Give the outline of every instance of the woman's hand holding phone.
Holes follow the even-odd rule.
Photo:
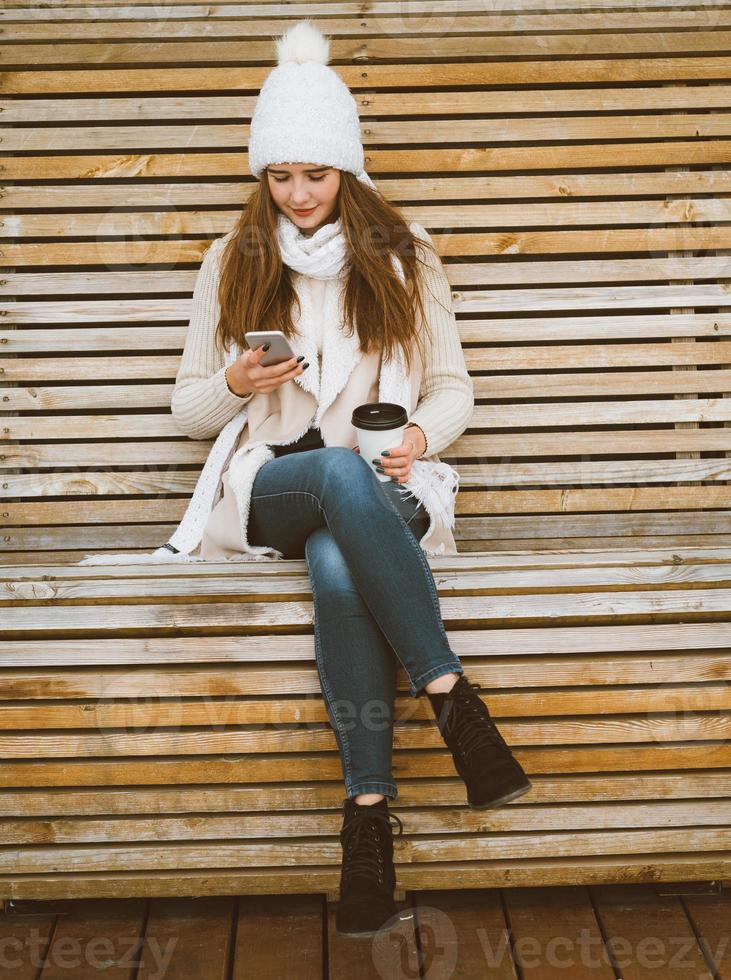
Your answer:
[[[310,365],[306,362],[302,365],[303,358],[292,358],[275,365],[265,366],[259,363],[270,345],[264,345],[243,352],[225,372],[228,385],[234,393],[242,397],[255,393],[268,394],[301,373]]]

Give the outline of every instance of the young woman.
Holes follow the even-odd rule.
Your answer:
[[[465,430],[474,408],[473,386],[464,361],[447,278],[429,235],[415,221],[409,224],[378,192],[365,171],[357,107],[347,87],[327,63],[330,44],[309,21],[297,23],[278,43],[279,63],[265,81],[255,107],[249,142],[249,167],[259,181],[233,230],[214,242],[204,258],[195,286],[191,319],[172,401],[172,412],[181,430],[195,439],[217,437],[180,528],[149,560],[268,560],[305,558],[312,586],[316,663],[327,712],[339,750],[346,790],[340,839],[343,851],[336,928],[347,935],[373,934],[395,915],[392,819],[402,832],[402,821],[388,811],[387,801],[398,796],[391,770],[397,665],[405,668],[412,697],[426,692],[473,808],[495,807],[530,790],[530,782],[496,728],[446,637],[433,576],[424,554],[457,554],[452,532],[458,474],[437,456]],[[351,416],[355,407],[367,402],[395,402],[409,410],[403,441],[371,461],[390,480],[382,483],[359,451]],[[243,334],[249,330],[282,330],[296,354],[291,360],[270,366],[260,363],[266,348],[249,349]]]

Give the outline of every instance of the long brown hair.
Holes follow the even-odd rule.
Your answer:
[[[360,348],[366,354],[379,350],[389,359],[400,344],[408,373],[412,369],[412,340],[424,359],[420,324],[429,332],[420,285],[422,281],[418,265],[425,262],[417,253],[418,248],[431,249],[431,244],[415,236],[394,206],[348,171],[342,171],[335,214],[341,218],[346,247],[348,268],[343,298],[343,315],[348,337],[357,329]],[[249,198],[222,254],[218,296],[221,313],[215,336],[221,350],[230,349],[232,340],[243,350],[248,348],[244,335],[248,330],[281,330],[289,340],[296,334],[292,316],[293,302],[301,309],[291,278],[291,269],[283,263],[277,240],[278,208],[271,196],[265,172]],[[404,284],[391,264],[391,252],[400,258],[404,273]]]

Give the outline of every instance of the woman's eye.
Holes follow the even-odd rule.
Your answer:
[[[309,178],[316,182],[320,182],[326,178],[323,176],[321,177],[315,177]],[[288,179],[287,177],[281,178],[276,178],[275,176],[274,180],[279,183],[284,182]]]

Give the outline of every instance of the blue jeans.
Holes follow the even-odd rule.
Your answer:
[[[417,696],[429,681],[450,672],[463,673],[461,662],[449,645],[443,624],[434,578],[419,542],[430,522],[422,503],[398,490],[400,484],[379,481],[365,459],[348,447],[326,447],[292,453],[268,461],[259,468],[252,489],[248,528],[249,543],[277,548],[286,559],[306,558],[313,596],[316,663],[328,716],[336,736],[348,797],[375,792],[396,799],[397,788],[391,772],[396,671],[400,661],[408,677],[411,696]]]

